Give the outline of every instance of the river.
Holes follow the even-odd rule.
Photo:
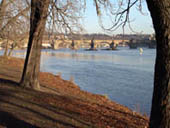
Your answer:
[[[42,50],[41,65],[41,71],[50,72],[54,74],[61,74],[63,79],[69,80],[74,78],[74,82],[79,85],[82,90],[85,90],[93,93],[105,95],[112,100],[124,105],[134,110],[139,111],[148,115],[150,114],[151,103],[153,90],[154,67],[156,51],[153,49],[143,48],[143,54],[140,54],[139,49],[130,49],[127,47],[118,47],[118,50],[112,51],[99,50],[97,51],[83,51],[85,50],[72,51],[67,49],[57,50]],[[15,51],[13,55],[22,57],[24,56],[18,53],[24,53],[22,51]]]

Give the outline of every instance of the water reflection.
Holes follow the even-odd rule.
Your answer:
[[[56,58],[56,59],[60,58],[61,60],[61,58],[66,59],[75,59],[79,61],[81,60],[85,60],[89,61],[91,60],[95,61],[100,60],[105,60],[109,61],[113,58],[110,56],[97,55],[91,54],[79,53],[75,52],[67,53],[62,52],[60,53],[56,52],[58,53],[54,52],[42,52],[42,55],[47,56],[52,56]]]
[[[118,54],[122,52],[120,51],[116,53],[115,52],[110,54],[110,52],[108,55],[108,52],[102,54],[99,52],[95,53],[97,52],[77,52],[73,51],[67,52],[58,52],[54,51],[46,52],[48,51],[43,51],[41,56],[45,58],[52,57],[57,60],[57,59],[62,60],[64,59],[78,61],[90,61],[103,62],[115,64],[120,65],[127,65],[132,68],[141,68],[143,70],[152,70],[151,68],[154,64],[154,57],[152,54],[153,58],[151,59],[146,57],[150,55],[142,55],[142,56],[139,54],[135,55],[133,54],[134,50],[131,55]],[[137,49],[136,52],[137,53],[138,53]],[[148,65],[151,64],[150,66]]]

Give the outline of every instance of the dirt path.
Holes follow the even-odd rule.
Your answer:
[[[23,60],[14,58],[6,59],[0,57],[0,128],[2,127],[15,128],[13,127],[22,128],[34,128],[38,127],[47,128],[147,128],[148,123],[148,119],[135,112],[132,111],[126,107],[123,106],[111,101],[105,97],[100,95],[97,95],[80,90],[78,86],[73,83],[69,81],[62,80],[59,76],[55,76],[49,73],[41,73],[39,77],[42,91],[36,91],[31,89],[19,87],[17,83],[20,80],[23,63]]]

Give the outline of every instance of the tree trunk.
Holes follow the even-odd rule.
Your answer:
[[[9,55],[8,54],[8,42],[9,44],[8,40],[8,38],[5,44],[4,55],[5,56]]]
[[[13,44],[11,46],[10,50],[8,54],[8,58],[9,57],[11,56],[14,49],[17,45],[17,43],[13,42]]]
[[[6,0],[2,0],[0,4],[0,18],[1,16],[0,21],[0,31],[3,25],[4,19],[6,8]]]
[[[28,45],[27,53],[23,71],[22,77],[20,82],[21,86],[31,87],[32,88],[37,89],[39,88],[39,84],[38,77],[40,69],[40,64],[41,46],[43,33],[45,28],[45,24],[46,22],[48,9],[50,0],[32,0],[31,3],[31,8],[30,27],[30,31]]]
[[[151,112],[150,123],[150,128],[170,128],[170,0],[147,0],[147,4],[152,18],[156,36],[157,43],[156,56],[155,72],[154,81],[154,90],[153,95]]]

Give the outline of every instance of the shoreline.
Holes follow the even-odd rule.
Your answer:
[[[42,97],[43,98],[37,96],[37,95],[34,97],[33,96],[34,102],[39,103],[51,105],[59,107],[65,110],[64,112],[71,111],[71,115],[73,114],[76,118],[78,118],[86,122],[89,122],[89,124],[96,124],[94,125],[100,128],[101,127],[107,128],[116,127],[120,128],[126,126],[130,128],[147,128],[148,124],[148,118],[141,115],[140,114],[133,111],[126,107],[108,99],[107,97],[102,95],[90,93],[86,91],[81,90],[79,86],[75,85],[72,81],[63,80],[60,76],[54,75],[50,73],[45,72],[41,72],[39,77],[42,90],[36,93],[41,93]],[[9,58],[4,58],[0,55],[0,78],[2,79],[6,79],[18,82],[21,76],[22,69],[24,61],[23,59],[11,57]],[[26,118],[21,115],[17,113],[18,117]],[[28,93],[26,89],[26,94],[30,93],[28,88]],[[43,96],[44,95],[49,95],[49,97]],[[3,89],[6,89],[5,85]],[[35,124],[38,126],[41,124]],[[80,114],[78,114],[74,115],[76,113],[75,112]],[[7,88],[10,88],[10,87],[7,86]],[[56,126],[53,123],[52,125]],[[1,86],[0,91],[2,88]],[[56,100],[57,97],[58,100]],[[10,112],[9,109],[8,112]],[[35,110],[38,111],[40,110]],[[55,94],[55,98],[54,97]]]

